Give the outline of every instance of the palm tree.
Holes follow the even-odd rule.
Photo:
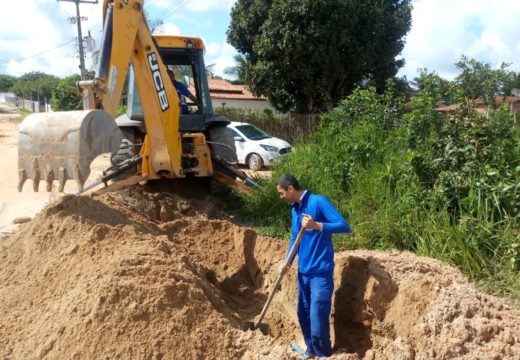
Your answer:
[[[233,76],[237,78],[237,83],[241,83],[241,84],[245,83],[245,77],[247,61],[245,56],[240,54],[236,54],[233,58],[236,64],[235,66],[224,69],[224,73],[227,75]]]
[[[214,78],[215,76],[215,63],[207,65],[206,65],[205,69],[206,73],[206,76],[209,78]]]

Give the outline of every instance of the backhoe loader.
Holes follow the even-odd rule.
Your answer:
[[[82,95],[84,110],[33,114],[27,117],[20,126],[19,145],[19,176],[18,191],[22,191],[23,183],[32,178],[34,191],[38,191],[40,180],[47,182],[47,192],[52,190],[54,180],[58,180],[58,191],[63,191],[66,180],[74,179],[80,193],[114,178],[127,186],[144,181],[162,178],[213,177],[229,185],[243,189],[248,189],[242,182],[234,181],[238,177],[252,184],[244,174],[233,166],[236,156],[233,137],[226,127],[230,120],[213,113],[203,58],[204,46],[201,39],[192,37],[151,35],[144,16],[144,0],[103,0],[103,37],[95,79],[77,82]],[[168,69],[192,88],[198,100],[197,104],[192,104],[189,114],[181,114],[180,98],[167,73]],[[109,152],[112,165],[98,181],[85,187],[85,182],[90,172],[90,164],[98,155]],[[126,113],[114,120],[126,82],[128,86],[128,104]]]

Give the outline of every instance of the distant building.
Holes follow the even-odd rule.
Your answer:
[[[265,97],[256,97],[243,85],[238,85],[232,84],[223,79],[216,79],[208,78],[208,82],[210,95],[215,111],[219,109],[227,107],[247,109],[259,111],[266,109],[272,109]],[[194,94],[194,88],[192,84],[190,84],[190,91]]]
[[[498,106],[505,104],[507,104],[512,114],[517,114],[520,110],[520,96],[495,96],[494,102]],[[444,102],[439,102],[435,110],[444,113],[452,112],[460,107],[460,104],[452,104],[450,105]],[[488,112],[489,105],[485,103],[484,99],[481,97],[474,101],[474,105],[477,112],[484,114]]]
[[[511,112],[515,114],[519,112],[520,110],[520,97],[516,96],[495,96],[494,100],[496,105],[499,106],[505,104],[507,104]],[[479,97],[476,101],[475,99],[475,104],[478,109],[482,109],[483,111],[487,111],[488,106],[485,102],[483,98]]]

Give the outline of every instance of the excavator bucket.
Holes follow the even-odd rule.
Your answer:
[[[113,154],[118,150],[122,140],[122,135],[112,116],[102,110],[84,110],[63,112],[37,113],[30,115],[21,123],[19,134],[18,154],[19,176],[18,191],[22,191],[23,184],[28,178],[33,180],[33,191],[38,191],[40,179],[46,181],[46,190],[51,192],[53,181],[57,180],[59,185],[58,190],[62,193],[66,181],[73,178],[76,182],[80,193],[83,189],[83,185],[90,173],[90,163],[101,154],[109,152]]]

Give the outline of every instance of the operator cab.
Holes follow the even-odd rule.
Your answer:
[[[179,128],[181,132],[204,132],[210,124],[217,123],[227,125],[230,121],[225,117],[214,114],[210,96],[204,61],[204,47],[201,39],[195,38],[175,36],[165,36],[159,35],[154,37],[163,62],[169,70],[173,71],[176,80],[182,83],[198,100],[198,104],[193,103],[189,98],[180,99],[188,106],[188,114],[180,114]],[[140,128],[141,132],[145,133],[143,111],[131,65],[129,71],[129,79],[127,109],[126,116],[121,117],[116,120],[119,126],[136,126]]]

